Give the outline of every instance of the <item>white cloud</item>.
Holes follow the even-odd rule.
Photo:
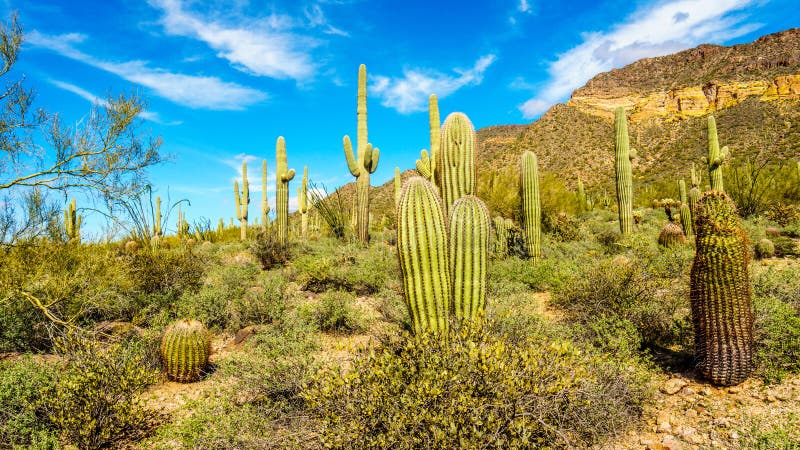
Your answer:
[[[568,97],[573,90],[583,85],[596,74],[626,65],[644,57],[662,56],[692,47],[704,42],[722,41],[746,34],[759,28],[760,24],[744,24],[747,16],[729,14],[755,4],[756,0],[674,0],[657,4],[636,12],[625,21],[604,32],[586,33],[581,44],[560,55],[549,67],[550,79],[534,98],[527,101],[519,108],[525,118],[533,118],[546,111],[551,105]]]
[[[267,95],[260,91],[237,84],[223,81],[216,77],[187,75],[168,71],[160,68],[150,68],[145,61],[110,62],[97,59],[75,48],[72,44],[83,42],[86,36],[74,33],[53,36],[43,34],[35,30],[26,36],[26,41],[35,46],[48,49],[67,57],[114,74],[129,81],[150,88],[159,96],[179,104],[193,108],[217,110],[239,110],[267,99]]]
[[[495,61],[495,55],[490,54],[480,58],[472,68],[464,70],[458,69],[453,70],[458,76],[447,75],[434,70],[420,69],[405,69],[401,78],[396,77],[378,76],[372,77],[372,84],[369,89],[381,100],[381,104],[394,109],[403,114],[426,110],[429,94],[436,94],[439,98],[443,98],[463,87],[471,85],[476,85],[482,83],[484,71]]]
[[[218,57],[228,60],[234,68],[247,73],[279,79],[288,79],[303,80],[312,76],[316,67],[309,51],[319,44],[314,38],[297,34],[290,30],[298,26],[297,21],[289,16],[273,14],[260,19],[238,18],[235,25],[227,24],[220,20],[208,19],[185,9],[182,0],[151,0],[150,4],[164,12],[161,23],[168,34],[196,39],[205,43],[216,52]],[[326,21],[319,9],[317,14],[312,16],[319,26]]]
[[[526,13],[531,13],[532,11],[531,6],[527,0],[519,0],[518,8],[517,8],[519,12]]]

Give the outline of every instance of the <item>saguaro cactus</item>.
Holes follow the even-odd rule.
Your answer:
[[[238,180],[234,180],[236,218],[240,221],[241,240],[245,240],[247,236],[248,215],[249,195],[249,182],[247,176],[247,167],[246,162],[242,162],[242,189],[240,193]]]
[[[524,227],[528,254],[535,262],[540,258],[541,254],[540,250],[541,230],[541,214],[539,188],[538,173],[538,164],[536,155],[530,151],[525,151],[522,156],[521,162],[520,181],[524,221]]]
[[[448,332],[448,315],[451,303],[451,288],[447,233],[441,202],[434,186],[422,177],[414,177],[405,182],[397,210],[397,247],[404,286],[406,302],[411,319],[413,331],[417,333],[424,331]]]
[[[727,145],[720,150],[715,120],[714,116],[710,115],[708,117],[708,156],[706,160],[708,166],[711,189],[717,191],[724,192],[722,166],[729,153]]]
[[[268,173],[267,172],[267,161],[263,159],[262,164],[262,174],[261,178],[262,184],[262,190],[261,213],[261,226],[263,230],[266,230],[269,224],[269,216],[268,216],[270,209],[268,201],[267,184]]]
[[[185,213],[181,209],[181,205],[182,204],[178,203],[177,222],[176,221],[177,231],[178,237],[183,238],[188,233],[189,229],[189,225],[185,218]]]
[[[631,159],[636,156],[635,150],[629,148],[629,140],[626,115],[623,107],[620,107],[615,110],[615,135],[616,135],[615,158],[616,190],[617,194],[620,231],[623,235],[632,233],[634,225],[632,203],[633,198],[632,189],[632,176]]]
[[[76,200],[72,199],[64,213],[64,223],[67,236],[70,242],[80,242],[80,229],[82,222],[82,215],[77,215],[76,204]]]
[[[693,234],[692,219],[691,210],[688,203],[688,198],[685,181],[682,178],[679,182],[680,210],[680,219],[682,228],[684,233],[687,238]]]
[[[357,230],[359,239],[364,243],[369,242],[369,201],[370,175],[377,169],[379,158],[379,150],[368,143],[367,118],[367,104],[366,67],[362,64],[359,68],[357,102],[357,129],[356,154],[354,154],[349,136],[343,138],[344,151],[350,173],[357,179],[356,186],[358,203],[357,216]]]
[[[284,244],[288,243],[288,216],[289,182],[295,177],[295,169],[288,169],[285,139],[281,135],[276,142],[276,201],[277,229],[278,242]]]
[[[700,187],[701,183],[701,178],[700,173],[695,170],[695,166],[693,162],[691,170],[691,188],[688,193],[688,202],[690,210],[693,214],[696,202],[699,200],[701,193]]]
[[[419,174],[433,183],[437,185],[437,171],[436,167],[439,155],[439,148],[441,136],[440,125],[440,118],[438,106],[438,101],[436,95],[432,94],[429,97],[430,150],[430,156],[424,148],[420,153],[420,159],[416,161],[416,167]]]
[[[578,208],[578,212],[584,212],[588,210],[588,205],[587,198],[585,192],[584,185],[581,179],[579,177],[578,182],[578,189],[577,196]]]
[[[173,323],[166,329],[161,341],[161,356],[167,375],[169,379],[183,383],[198,381],[207,367],[211,346],[210,334],[202,323],[192,319],[184,319]]]
[[[394,177],[394,188],[395,208],[399,204],[400,196],[402,188],[402,184],[400,168],[396,166]]]
[[[495,231],[494,252],[496,257],[501,258],[506,257],[508,253],[509,231],[506,221],[502,217],[498,216],[493,219]]]
[[[695,338],[695,349],[696,367],[701,375],[716,385],[735,385],[745,380],[752,370],[753,320],[751,301],[751,288],[748,271],[749,247],[745,234],[740,225],[735,206],[731,199],[723,192],[711,190],[702,195],[695,208],[696,251],[690,274],[690,296]]]
[[[161,205],[161,201],[160,196],[156,196],[156,206],[154,215],[153,232],[153,238],[157,241],[162,235],[162,224]]]
[[[457,112],[449,115],[442,126],[439,153],[439,159],[436,164],[436,169],[440,190],[445,208],[448,212],[455,201],[462,196],[474,194],[476,187],[476,171],[475,167],[476,149],[476,138],[474,128],[470,120],[465,114]]]
[[[490,220],[488,210],[483,202],[477,196],[469,195],[460,198],[454,203],[449,215],[449,253],[451,273],[453,308],[457,320],[472,320],[482,316],[485,306],[487,279],[487,268],[490,238]]]
[[[298,211],[301,215],[301,235],[303,238],[307,237],[308,231],[308,214],[309,210],[308,199],[308,167],[304,165],[304,173],[301,184],[298,188]]]

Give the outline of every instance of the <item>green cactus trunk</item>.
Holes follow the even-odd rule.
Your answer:
[[[541,233],[541,215],[537,157],[533,152],[525,151],[522,156],[521,162],[520,181],[522,200],[526,244],[529,257],[533,259],[534,262],[538,261],[541,255],[540,247]]]
[[[395,209],[399,203],[402,187],[401,172],[399,167],[396,167],[394,177],[394,189]]]
[[[262,164],[262,191],[261,214],[261,226],[263,230],[266,230],[269,224],[269,216],[268,216],[270,209],[268,201],[267,184],[268,173],[267,170],[267,161],[263,159]]]
[[[246,240],[247,236],[249,198],[249,183],[247,175],[247,169],[246,162],[242,162],[242,189],[240,193],[238,181],[234,180],[235,201],[236,217],[240,222],[240,240]]]
[[[751,300],[751,288],[748,271],[749,247],[746,236],[740,225],[735,206],[725,193],[718,191],[708,191],[700,198],[694,211],[695,219],[696,251],[690,274],[690,296],[695,338],[695,354],[697,371],[705,378],[717,385],[735,385],[745,380],[752,371],[753,319]]]
[[[304,174],[301,182],[301,186],[298,187],[298,211],[301,215],[301,236],[306,239],[308,232],[308,214],[309,210],[308,199],[308,167],[304,165]]]
[[[483,316],[485,306],[487,273],[490,239],[490,220],[488,210],[483,202],[477,196],[469,195],[456,200],[449,215],[449,241],[453,307],[456,319],[460,320],[474,320]]]
[[[728,147],[726,146],[720,149],[719,144],[715,119],[712,115],[708,115],[708,154],[707,161],[709,173],[711,189],[717,191],[724,192],[722,166],[728,155]]]
[[[420,153],[420,159],[416,161],[416,167],[419,174],[434,184],[438,185],[438,176],[437,165],[439,154],[439,148],[441,136],[440,123],[440,118],[438,106],[438,101],[436,95],[432,94],[429,97],[429,117],[430,139],[430,155],[424,148]]]
[[[462,196],[475,194],[476,184],[476,171],[475,167],[476,149],[476,138],[474,128],[470,120],[465,114],[456,112],[449,115],[442,126],[439,150],[439,159],[436,165],[436,169],[438,174],[439,186],[445,208],[448,212],[455,201]]]
[[[295,169],[288,169],[285,139],[281,136],[277,139],[276,148],[276,210],[277,234],[278,242],[283,245],[288,244],[289,237],[288,220],[289,186],[289,182],[295,177]]]
[[[345,136],[343,142],[345,155],[350,173],[357,179],[356,187],[357,193],[357,233],[360,241],[365,244],[369,242],[369,198],[370,176],[377,168],[380,154],[378,148],[373,148],[372,144],[368,143],[367,114],[367,81],[366,67],[362,64],[359,68],[357,100],[357,131],[356,150],[354,154],[349,136]]]
[[[632,233],[634,225],[632,202],[633,204],[632,181],[632,174],[631,159],[635,156],[635,152],[629,148],[629,139],[627,127],[627,121],[624,108],[620,107],[615,110],[615,133],[616,137],[615,154],[616,189],[617,195],[619,219],[621,234],[626,235]]]
[[[680,219],[682,228],[684,233],[687,238],[693,234],[691,210],[688,203],[688,198],[685,181],[682,178],[679,182],[680,210]]]
[[[64,211],[64,221],[65,229],[69,242],[76,243],[80,243],[80,229],[82,222],[82,215],[77,215],[76,200],[72,199],[68,206],[67,210]]]
[[[157,196],[156,201],[156,205],[154,217],[153,231],[154,237],[158,240],[162,235],[162,225],[161,204],[161,200],[159,196]]]
[[[208,360],[211,348],[211,336],[203,324],[193,319],[184,319],[176,322],[167,327],[162,338],[160,353],[167,376],[171,380],[183,383],[198,381],[202,376],[208,364]]]
[[[509,230],[505,220],[502,217],[498,216],[493,219],[495,230],[494,253],[497,258],[505,258],[508,254]]]
[[[578,179],[578,191],[577,196],[578,208],[578,212],[582,213],[587,211],[587,198],[585,192],[584,185],[581,179]]]
[[[422,177],[414,177],[405,182],[397,210],[397,247],[406,301],[414,333],[426,331],[446,333],[448,329],[448,316],[451,304],[451,289],[447,231],[445,225],[445,217],[439,197],[434,186]]]

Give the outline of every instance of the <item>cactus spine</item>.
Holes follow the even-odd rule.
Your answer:
[[[684,233],[687,238],[693,234],[692,223],[692,218],[691,211],[688,204],[688,196],[685,182],[682,178],[679,182],[680,210],[680,221]]]
[[[395,208],[399,204],[400,196],[402,188],[402,184],[400,168],[396,166],[394,177],[394,188]]]
[[[483,202],[477,196],[469,195],[460,198],[454,203],[449,215],[448,233],[449,241],[453,306],[455,317],[459,320],[473,320],[482,316],[485,307],[487,267],[490,239],[490,220],[488,210]]]
[[[359,68],[357,102],[357,129],[356,154],[354,154],[349,136],[344,137],[343,142],[345,155],[350,173],[357,179],[356,187],[358,203],[357,216],[357,230],[360,241],[366,244],[369,240],[369,201],[370,175],[377,169],[379,158],[379,150],[368,143],[367,118],[367,104],[366,67],[362,64]]]
[[[277,234],[279,243],[284,244],[288,244],[288,218],[289,182],[295,177],[295,169],[288,169],[285,139],[281,136],[277,139],[276,148],[276,206],[277,224],[278,230]]]
[[[298,188],[298,210],[301,215],[301,235],[303,238],[307,237],[308,231],[308,214],[309,210],[308,199],[308,167],[304,165],[304,173],[301,184]]]
[[[210,334],[202,323],[192,319],[184,319],[173,323],[165,331],[161,344],[161,356],[168,378],[171,380],[183,383],[198,381],[207,367],[211,346]]]
[[[242,162],[242,189],[240,193],[238,180],[234,180],[236,218],[240,221],[240,228],[241,232],[240,236],[241,240],[245,240],[247,236],[248,213],[249,197],[249,182],[247,176],[247,169],[246,162]]]
[[[72,199],[68,206],[67,210],[64,211],[64,223],[67,236],[70,242],[74,242],[76,243],[80,242],[80,229],[82,222],[82,215],[77,215],[76,200]]]
[[[541,256],[540,248],[541,232],[541,214],[539,188],[538,173],[538,165],[536,155],[530,151],[525,151],[522,156],[521,162],[520,183],[522,194],[522,201],[527,251],[529,256],[536,262]]]
[[[632,233],[634,223],[633,219],[632,198],[632,176],[631,159],[635,157],[635,151],[629,148],[629,137],[627,127],[627,121],[624,108],[619,106],[615,111],[615,133],[616,137],[615,156],[616,192],[617,192],[618,208],[620,227],[620,232],[624,235]]]
[[[429,180],[432,184],[437,184],[437,172],[436,167],[439,155],[439,148],[441,136],[440,125],[440,118],[438,106],[438,101],[436,95],[432,94],[429,97],[429,116],[430,138],[430,156],[424,148],[420,154],[420,159],[416,161],[416,168],[420,175]]]
[[[446,211],[449,211],[455,201],[462,196],[474,194],[476,185],[476,171],[475,167],[476,149],[476,138],[474,128],[470,120],[465,114],[457,112],[451,114],[447,117],[441,130],[441,137],[438,151],[439,157],[436,167],[440,190]]]
[[[709,114],[708,119],[708,154],[707,161],[709,173],[711,189],[717,191],[724,192],[722,166],[728,155],[728,147],[726,146],[720,150],[717,132],[715,118]]]
[[[263,159],[262,164],[262,175],[261,179],[262,183],[262,191],[261,214],[261,226],[263,230],[266,230],[269,224],[269,216],[268,216],[270,209],[268,201],[267,184],[267,180],[268,176],[267,171],[267,161]]]
[[[447,234],[441,202],[434,186],[422,177],[413,177],[405,183],[397,209],[397,247],[404,286],[406,301],[414,332],[419,333],[425,331],[448,332],[448,314],[451,303],[451,289]]]
[[[704,194],[699,200],[694,211],[695,219],[696,251],[690,274],[690,296],[695,338],[695,356],[698,370],[703,377],[718,385],[735,385],[745,380],[752,370],[753,318],[751,302],[751,289],[748,272],[749,248],[745,234],[740,225],[735,206],[725,193],[712,190]]]

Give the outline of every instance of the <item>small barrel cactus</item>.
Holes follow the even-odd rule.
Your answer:
[[[473,195],[467,195],[456,200],[450,212],[448,225],[452,289],[453,287],[453,301],[455,317],[459,320],[473,320],[482,316],[485,305],[487,278],[487,269],[491,228],[488,210],[483,202],[477,197]]]
[[[749,248],[745,234],[740,225],[735,205],[725,193],[711,190],[702,195],[695,206],[694,215],[694,229],[696,237],[696,251],[690,274],[690,296],[695,338],[695,356],[699,373],[715,385],[734,385],[746,380],[752,369],[753,327],[754,321],[751,303],[751,288],[748,270]]]
[[[754,248],[754,252],[756,259],[760,259],[771,258],[775,256],[775,244],[770,240],[765,238],[760,240],[756,243]]]
[[[686,243],[686,237],[681,227],[672,222],[667,222],[664,226],[661,231],[658,238],[658,244],[666,248],[674,248]]]
[[[190,319],[181,319],[168,326],[162,338],[161,347],[161,358],[169,379],[175,381],[183,383],[198,381],[204,372],[208,364],[211,345],[210,334],[203,324],[196,320]]]

